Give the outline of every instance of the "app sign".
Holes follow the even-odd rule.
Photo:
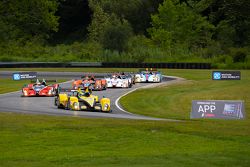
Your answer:
[[[192,110],[190,116],[190,118],[210,118],[229,119],[241,119],[245,118],[245,114],[244,103],[243,101],[239,101],[223,100],[204,100],[198,101],[200,100],[195,100],[193,101],[192,102]]]

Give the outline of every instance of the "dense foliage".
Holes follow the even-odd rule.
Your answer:
[[[76,0],[72,1],[66,0],[2,0],[0,3],[0,61],[108,61],[139,62],[209,62],[213,63],[213,67],[226,68],[250,68],[250,4],[245,0],[118,0]]]
[[[22,0],[14,1],[4,0],[0,2],[0,42],[7,42],[11,41],[26,42],[29,40],[37,39],[44,40],[49,38],[50,32],[58,30],[58,16],[54,16],[58,5],[56,1],[44,0]]]

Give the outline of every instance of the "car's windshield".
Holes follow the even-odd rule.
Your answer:
[[[41,89],[45,87],[44,85],[34,85],[34,89]]]

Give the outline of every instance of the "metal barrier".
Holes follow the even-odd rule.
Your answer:
[[[187,69],[211,69],[211,63],[121,63],[113,62],[115,63],[107,62],[67,62],[63,63],[57,62],[0,62],[0,68],[38,68],[49,67],[54,68],[52,67],[67,68],[77,68],[81,67],[104,68],[158,68]]]

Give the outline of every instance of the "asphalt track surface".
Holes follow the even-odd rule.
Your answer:
[[[43,114],[47,115],[68,116],[82,117],[111,118],[131,119],[152,120],[160,120],[177,121],[175,120],[155,118],[139,115],[133,114],[126,111],[122,108],[118,101],[121,96],[138,89],[138,88],[156,86],[163,83],[137,83],[131,88],[113,88],[102,91],[93,91],[93,95],[98,95],[100,98],[104,96],[111,99],[111,106],[112,112],[108,113],[88,111],[75,111],[69,110],[59,109],[54,105],[54,101],[55,97],[21,97],[21,91],[19,91],[3,94],[0,95],[0,112],[12,112],[30,114]],[[38,78],[46,78],[50,79],[65,78],[70,80],[60,84],[61,87],[66,88],[70,88],[72,83],[73,79],[80,78],[80,76],[85,75],[87,73],[74,72],[38,72]],[[11,77],[13,72],[6,72],[2,71],[0,74],[1,77]],[[170,82],[175,79],[171,77],[164,77],[162,82]],[[98,74],[90,73],[96,76],[101,77],[107,74]]]

